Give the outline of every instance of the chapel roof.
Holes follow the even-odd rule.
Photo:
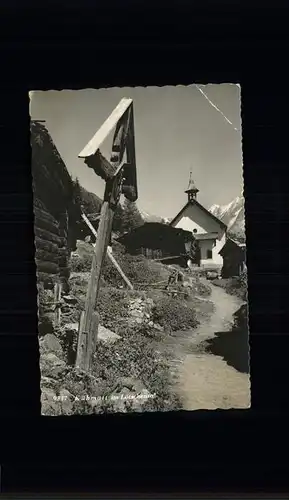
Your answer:
[[[191,199],[193,200],[189,200],[176,216],[174,217],[170,223],[170,225],[173,225],[179,216],[183,214],[187,208],[191,205],[194,205],[198,207],[212,219],[219,224],[222,228],[226,230],[227,229],[227,225],[225,224],[213,214],[202,205],[195,199]]]
[[[194,234],[194,236],[197,241],[204,240],[213,240],[217,239],[218,235],[218,233],[216,232],[209,232],[207,233],[198,233]]]

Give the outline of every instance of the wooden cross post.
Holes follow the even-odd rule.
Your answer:
[[[86,165],[94,170],[96,174],[105,179],[105,188],[104,199],[102,204],[98,232],[93,257],[90,278],[86,298],[85,309],[81,314],[79,329],[78,345],[76,361],[76,366],[85,371],[90,371],[92,362],[92,357],[95,351],[98,330],[99,316],[95,309],[99,290],[101,273],[111,235],[113,218],[124,184],[126,188],[125,196],[134,202],[137,198],[136,172],[134,145],[133,110],[131,99],[122,99],[110,116],[80,154],[79,157],[84,158]],[[99,148],[101,144],[114,127],[115,129],[110,162],[100,153]],[[129,164],[122,161],[125,153]]]

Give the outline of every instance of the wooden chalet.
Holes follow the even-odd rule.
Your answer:
[[[194,261],[195,257],[192,244],[196,242],[191,232],[178,229],[166,224],[158,223],[146,223],[141,226],[123,235],[115,240],[125,246],[127,252],[133,255],[143,255],[147,258],[170,264],[178,264],[183,267],[187,267],[188,259]]]
[[[227,238],[226,242],[222,249],[219,252],[223,259],[222,276],[223,278],[227,278],[231,277],[238,276],[245,270],[246,266],[246,245],[235,240],[231,238]]]

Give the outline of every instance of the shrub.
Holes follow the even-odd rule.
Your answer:
[[[225,289],[227,293],[234,295],[236,295],[242,299],[242,300],[246,300],[247,294],[247,273],[243,273],[240,277],[237,277],[217,280],[213,281],[214,285],[219,286]]]
[[[147,339],[143,334],[143,329],[134,332],[130,330],[130,335],[126,336],[120,340],[110,345],[106,345],[100,342],[98,343],[93,367],[94,376],[103,379],[106,384],[108,393],[114,388],[120,377],[127,377],[140,380],[151,393],[156,394],[156,397],[148,400],[145,404],[144,409],[154,411],[165,409],[169,410],[174,409],[180,409],[180,403],[177,397],[170,393],[170,383],[168,367],[165,361],[156,360],[156,356],[153,345]]]
[[[125,253],[124,247],[117,242],[113,242],[113,255],[121,267],[123,271],[131,282],[141,286],[142,284],[147,285],[161,281],[166,281],[170,274],[169,268],[159,263],[147,259],[141,255],[135,256]],[[92,251],[83,251],[80,249],[78,253],[71,256],[71,272],[90,272],[92,263]],[[106,257],[103,264],[102,277],[107,283],[116,287],[124,286],[124,281],[108,257]]]
[[[40,336],[44,335],[53,331],[53,316],[54,316],[53,312],[54,296],[53,291],[49,290],[45,290],[40,284],[37,288],[38,288],[38,295],[37,299],[38,305],[38,331]]]
[[[197,292],[201,297],[209,297],[211,294],[211,288],[210,286],[205,284],[201,282],[198,282],[196,286]]]
[[[108,328],[110,328],[117,333],[122,326],[128,316],[128,308],[129,296],[127,290],[122,290],[109,286],[100,287],[97,305],[97,309],[100,315],[101,324]]]
[[[170,331],[186,330],[187,329],[196,327],[198,323],[197,321],[195,312],[193,308],[179,299],[175,298],[162,297],[159,301],[154,307],[152,311],[153,315],[153,321],[163,326],[165,330]]]
[[[248,330],[248,308],[247,304],[243,304],[234,315],[234,328],[239,330],[246,331]]]
[[[80,256],[74,253],[71,257],[71,261],[70,263],[72,272],[89,272],[91,271],[92,261],[92,254],[86,254]]]
[[[141,255],[135,256],[125,253],[122,246],[114,244],[113,247],[113,254],[125,274],[132,283],[140,286],[143,285],[147,285],[161,281],[164,281],[168,279],[170,272],[168,268],[159,263],[147,259]],[[119,286],[124,284],[123,280],[114,266],[108,258],[106,258],[103,269],[103,278],[109,283],[115,286]]]
[[[247,288],[248,284],[247,279],[247,271],[243,271],[245,272],[242,272],[239,279],[240,283],[240,290],[242,294],[242,298],[245,300],[246,300],[247,294]]]

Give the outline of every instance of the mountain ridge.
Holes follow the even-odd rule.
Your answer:
[[[245,224],[244,201],[244,196],[238,196],[229,203],[224,205],[213,204],[209,209],[210,212],[227,225],[228,234],[241,242],[245,241]],[[89,214],[100,212],[102,201],[98,196],[81,187],[81,197],[88,215]],[[145,223],[150,223],[154,222],[158,223],[169,224],[172,219],[155,215],[138,208],[137,204],[134,204],[138,219]],[[121,199],[116,212],[114,225],[116,230],[121,231],[123,230],[123,221],[126,215],[125,201]]]
[[[229,203],[230,204],[225,205],[221,205],[213,204],[209,210],[209,211],[227,225],[228,234],[240,241],[245,241],[245,221],[244,200],[244,196],[238,196]]]

